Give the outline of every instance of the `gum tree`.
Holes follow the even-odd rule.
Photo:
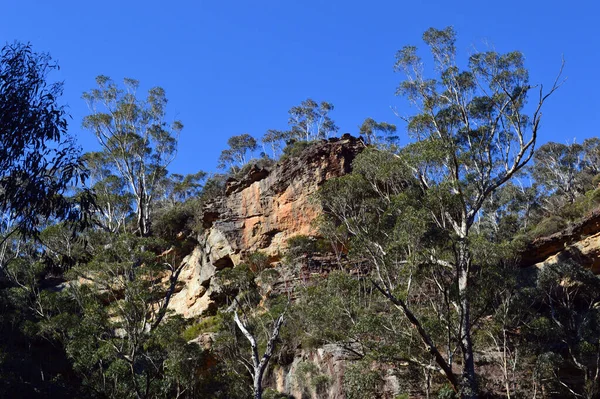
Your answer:
[[[396,93],[406,97],[417,113],[404,119],[413,142],[398,150],[371,149],[354,161],[354,174],[327,184],[321,196],[325,210],[351,235],[350,250],[372,267],[374,285],[403,314],[420,336],[423,346],[452,386],[464,398],[476,398],[479,392],[473,355],[472,329],[485,305],[480,297],[486,285],[482,277],[500,255],[500,243],[471,227],[488,212],[495,212],[488,199],[526,165],[533,156],[541,122],[543,105],[560,85],[560,74],[548,90],[530,83],[523,55],[518,51],[502,54],[492,51],[472,54],[463,69],[456,61],[456,36],[452,27],[441,30],[430,28],[422,36],[432,53],[434,78],[427,77],[424,66],[415,46],[406,46],[397,53],[395,70],[406,74]],[[415,284],[423,284],[439,296],[427,312],[415,291]],[[453,354],[462,356],[460,379],[454,373]],[[473,318],[472,309],[477,306],[477,315]]]
[[[248,152],[256,151],[257,145],[257,141],[250,135],[244,132],[244,134],[233,136],[228,139],[229,148],[222,151],[219,158],[219,168],[225,168],[230,166],[237,170],[241,169],[247,162],[247,156]]]
[[[59,82],[53,83],[47,80],[49,74],[58,68],[49,55],[34,52],[30,44],[13,43],[0,48],[0,211],[3,217],[10,219],[11,229],[5,233],[9,235],[17,231],[27,234],[36,234],[39,230],[39,226],[49,219],[76,219],[81,215],[64,195],[73,184],[83,181],[85,174],[79,158],[79,150],[74,144],[73,138],[67,134],[66,109],[57,102],[62,93],[63,85]]]
[[[319,103],[309,98],[309,99],[302,101],[300,105],[292,107],[289,111],[289,118],[288,123],[290,126],[290,130],[288,133],[290,139],[301,141],[309,141],[327,138],[336,133],[339,129],[329,115],[330,112],[334,110],[333,104],[324,101]]]
[[[152,210],[152,204],[156,196],[156,191],[167,174],[167,167],[175,157],[178,136],[183,127],[180,121],[166,122],[166,108],[167,100],[164,89],[157,87],[149,89],[146,99],[137,98],[138,81],[131,79],[124,79],[124,88],[120,88],[114,81],[105,76],[97,76],[96,81],[98,87],[82,94],[92,113],[84,118],[83,126],[95,134],[106,156],[119,176],[125,180],[134,198],[137,228],[139,235],[146,236],[150,233],[150,221]]]
[[[459,318],[459,341],[462,361],[461,395],[468,398],[477,397],[478,392],[473,355],[471,308],[473,293],[471,289],[474,274],[471,234],[471,229],[486,200],[525,166],[533,156],[541,121],[543,104],[560,85],[560,76],[546,92],[541,85],[531,85],[522,53],[517,51],[501,54],[491,50],[470,55],[466,69],[461,69],[456,62],[456,35],[452,26],[441,30],[431,28],[424,33],[423,38],[433,56],[436,78],[427,78],[415,46],[406,46],[397,53],[395,69],[406,76],[397,89],[397,94],[406,97],[418,112],[407,119],[409,131],[417,141],[403,149],[401,156],[405,158],[419,184],[420,189],[428,199],[425,205],[432,220],[451,237],[453,252],[450,260],[438,259],[451,269],[457,283]],[[395,297],[388,286],[383,290],[389,298]],[[532,106],[526,105],[531,93],[535,97]]]

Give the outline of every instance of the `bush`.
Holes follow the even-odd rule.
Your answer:
[[[198,322],[186,328],[182,335],[184,339],[188,342],[196,338],[200,335],[204,333],[213,333],[217,332],[221,329],[223,321],[222,317],[219,315],[202,318],[199,322]]]
[[[224,174],[215,174],[206,181],[202,189],[200,196],[202,203],[206,203],[225,194],[225,185],[228,176]]]
[[[287,242],[288,249],[286,253],[286,257],[288,261],[292,261],[304,255],[309,255],[317,252],[317,240],[313,237],[308,236],[304,235],[298,235],[288,239]]]
[[[199,206],[197,198],[183,203],[179,203],[171,208],[163,210],[156,215],[153,221],[152,226],[153,233],[164,240],[173,241],[177,240],[178,236],[182,234],[186,237],[196,230],[194,225],[196,215],[199,213]]]
[[[371,370],[369,362],[363,361],[354,364],[348,367],[344,376],[343,384],[347,399],[375,398],[379,395],[383,381],[378,371]]]
[[[548,236],[553,234],[562,230],[567,226],[567,222],[561,217],[556,215],[552,215],[544,219],[533,228],[531,235],[535,238]]]
[[[302,390],[314,390],[318,397],[326,396],[326,392],[329,386],[331,381],[329,377],[321,372],[317,365],[311,362],[304,362],[304,361],[299,364],[295,374],[296,381]]]
[[[315,144],[319,141],[293,141],[286,146],[283,150],[283,153],[279,161],[283,161],[287,159],[296,157],[303,153],[306,149]]]
[[[249,172],[251,168],[255,166],[262,169],[268,169],[276,163],[273,159],[266,157],[262,157],[257,159],[252,159],[246,163],[243,167],[233,173],[232,176],[236,178],[241,178]]]
[[[266,269],[270,267],[270,257],[263,252],[257,251],[247,256],[246,263],[252,272],[259,273]]]
[[[295,397],[281,393],[273,389],[269,388],[268,388],[263,391],[263,396],[262,394],[263,399],[292,399]]]
[[[449,385],[445,385],[438,391],[437,398],[440,399],[455,399],[458,397],[457,396],[453,389]]]

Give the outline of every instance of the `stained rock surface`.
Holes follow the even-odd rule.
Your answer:
[[[313,143],[297,156],[288,158],[269,168],[262,168],[254,165],[241,178],[233,178],[228,181],[224,195],[206,206],[202,216],[204,230],[198,239],[199,245],[184,260],[185,266],[179,277],[180,288],[170,301],[169,308],[187,318],[214,312],[223,296],[221,290],[213,278],[217,270],[238,265],[245,255],[261,250],[275,263],[285,249],[287,239],[297,235],[313,235],[316,231],[313,221],[321,212],[319,205],[312,200],[312,196],[324,182],[331,178],[338,177],[350,172],[352,160],[365,148],[363,141],[346,134],[341,137]]]
[[[600,274],[600,209],[589,215],[578,223],[574,223],[566,229],[546,237],[539,238],[535,240],[525,248],[521,255],[521,265],[525,267],[532,266],[540,268],[546,265],[570,259],[590,269],[596,274]]]

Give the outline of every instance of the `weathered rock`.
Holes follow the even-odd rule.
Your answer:
[[[299,350],[290,364],[283,366],[276,366],[266,379],[265,383],[281,392],[296,398],[317,399],[325,398],[332,399],[342,399],[346,398],[344,390],[344,376],[346,368],[361,357],[355,352],[360,350],[360,346],[356,344],[355,350],[336,344],[326,344],[319,348],[308,350]],[[395,398],[400,391],[398,376],[391,370],[383,370],[385,375],[382,386],[382,399]],[[374,363],[374,367],[381,366]],[[322,380],[318,377],[327,377]]]
[[[218,270],[238,265],[245,255],[258,251],[265,252],[274,263],[278,260],[285,248],[287,239],[297,235],[316,235],[316,229],[312,222],[321,212],[319,205],[311,201],[311,197],[326,180],[349,173],[353,159],[365,146],[362,141],[347,134],[339,138],[317,142],[306,148],[299,156],[286,159],[269,168],[254,166],[240,179],[230,179],[227,183],[225,195],[208,204],[203,212],[202,218],[205,230],[198,239],[199,244],[187,260],[187,265],[179,277],[184,287],[171,298],[169,308],[186,317],[194,317],[215,310],[221,295],[220,288],[215,284],[214,277]]]
[[[521,254],[521,265],[525,267],[531,266],[542,267],[546,264],[551,264],[569,259],[573,260],[597,274],[600,274],[600,210],[597,210],[578,223],[573,224],[566,229],[552,235],[534,240]]]

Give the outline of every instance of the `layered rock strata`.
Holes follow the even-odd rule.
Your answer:
[[[540,268],[547,264],[552,264],[557,262],[571,259],[581,265],[590,269],[596,274],[600,274],[600,210],[597,210],[579,222],[573,224],[566,229],[546,237],[538,238],[528,245],[521,255],[521,263],[523,267],[533,266]]]
[[[184,260],[185,266],[179,277],[181,288],[170,300],[169,308],[186,317],[194,317],[215,311],[221,297],[220,287],[212,281],[217,270],[238,265],[245,256],[258,250],[269,256],[272,262],[277,262],[284,250],[288,239],[297,235],[314,235],[316,231],[313,221],[319,216],[321,209],[311,197],[326,180],[350,173],[352,160],[365,146],[361,140],[348,135],[342,137],[314,143],[307,147],[300,155],[283,160],[271,167],[252,166],[241,178],[232,178],[228,180],[224,196],[205,206],[202,217],[204,229],[198,240],[199,244]]]

